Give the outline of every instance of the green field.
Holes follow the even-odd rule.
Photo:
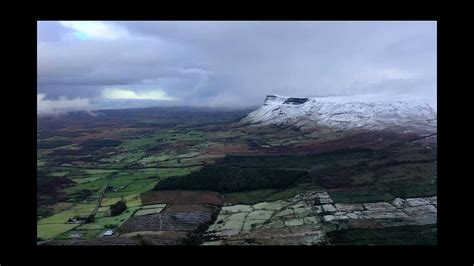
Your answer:
[[[78,224],[38,224],[37,227],[37,238],[45,240],[50,239],[70,230],[78,226]]]
[[[272,201],[288,199],[293,197],[299,193],[303,192],[305,190],[302,188],[290,188],[285,190],[267,189],[263,189],[251,191],[241,192],[237,192],[225,194],[225,201],[231,204],[241,204],[250,205],[266,201]]]
[[[121,214],[116,216],[110,217],[103,217],[97,218],[91,223],[81,225],[78,229],[85,230],[104,229],[108,227],[117,227],[124,223],[124,222],[134,214],[137,209],[138,211],[138,207],[130,207],[132,208],[128,208]]]

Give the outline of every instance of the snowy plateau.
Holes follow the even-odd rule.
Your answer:
[[[268,95],[265,100],[264,104],[259,108],[241,120],[241,124],[250,124],[251,126],[270,125],[295,127],[299,129],[309,129],[317,127],[325,127],[336,130],[381,130],[391,128],[396,128],[403,129],[403,132],[436,132],[437,122],[437,113],[431,106],[426,103],[403,101],[380,100],[375,98],[360,96],[317,97],[313,98],[293,97],[288,97],[276,95]]]

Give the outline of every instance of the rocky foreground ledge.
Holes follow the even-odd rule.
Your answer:
[[[309,191],[284,201],[264,202],[252,205],[241,205],[223,206],[215,222],[208,228],[203,245],[235,245],[252,244],[275,245],[323,245],[332,244],[328,235],[335,231],[374,228],[381,228],[411,226],[436,225],[437,221],[437,196],[424,198],[409,198],[405,199],[397,198],[391,202],[377,202],[354,204],[334,204],[327,192],[315,191]]]

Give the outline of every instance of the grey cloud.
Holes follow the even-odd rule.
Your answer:
[[[259,105],[267,94],[276,93],[284,95],[313,96],[370,93],[381,93],[407,95],[425,95],[428,102],[436,102],[436,22],[257,22],[253,21],[237,22],[182,21],[156,22],[110,22],[115,26],[128,31],[128,38],[113,40],[73,40],[65,41],[58,37],[70,29],[60,29],[55,25],[39,26],[38,31],[46,26],[50,37],[38,38],[38,90],[49,95],[74,97],[81,96],[98,97],[103,88],[109,86],[125,86],[131,89],[148,89],[159,88],[166,91],[168,95],[181,99],[177,104],[190,105],[227,105],[242,106]]]
[[[58,22],[54,21],[39,21],[41,22],[37,22],[37,40],[40,42],[55,42],[60,41],[65,34],[70,33],[73,31],[62,26]]]

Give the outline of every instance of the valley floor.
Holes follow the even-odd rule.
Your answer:
[[[43,118],[38,122],[37,201],[37,244],[46,245],[318,245],[436,244],[437,190],[437,153],[436,134],[425,135],[407,134],[392,131],[352,132],[331,132],[324,128],[307,131],[269,126],[261,127],[247,127],[236,122],[249,111],[222,112],[210,111],[154,109],[147,109],[103,111],[96,118],[79,112],[56,118]],[[111,206],[119,201],[126,202],[126,211],[112,217]]]

